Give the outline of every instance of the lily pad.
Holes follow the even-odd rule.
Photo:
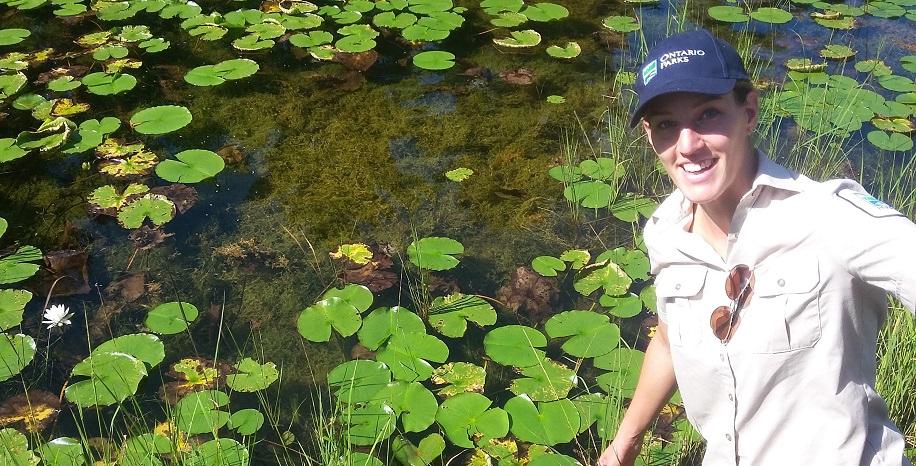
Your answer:
[[[770,24],[784,24],[789,22],[794,18],[790,12],[778,8],[770,7],[762,7],[750,13],[750,17],[758,21]]]
[[[189,394],[176,403],[173,416],[177,428],[183,432],[194,435],[194,434],[215,433],[228,422],[230,413],[218,409],[228,405],[229,397],[226,393],[216,390],[204,390]]]
[[[604,293],[610,296],[619,296],[624,294],[629,290],[632,280],[622,268],[612,261],[607,261],[596,263],[583,268],[577,273],[573,283],[574,289],[586,297],[598,289],[603,289]]]
[[[442,70],[450,68],[455,65],[454,64],[455,55],[449,52],[443,51],[427,51],[419,53],[413,57],[413,61],[414,65],[420,68],[430,70]]]
[[[9,465],[34,466],[38,465],[40,459],[28,448],[28,438],[17,430],[12,428],[0,429],[0,446],[4,446],[0,450],[0,463]]]
[[[332,297],[322,300],[304,309],[300,314],[297,320],[297,327],[301,335],[312,342],[326,342],[330,340],[332,326],[343,337],[353,335],[359,329],[362,323],[359,310],[347,301],[338,297]]]
[[[126,466],[158,466],[158,463],[154,462],[150,465],[150,459],[155,457],[155,455],[171,453],[171,442],[169,438],[159,433],[151,432],[138,435],[130,438],[125,441],[122,449],[122,458]],[[84,463],[75,463],[74,466],[82,465]],[[82,448],[80,452],[82,456]]]
[[[37,248],[28,245],[21,247],[12,254],[0,258],[0,284],[6,284],[20,282],[32,276],[38,271],[40,266],[34,262],[42,260],[42,252]]]
[[[166,159],[156,166],[156,174],[167,181],[182,183],[196,183],[216,175],[224,169],[225,161],[215,152],[200,149],[184,150],[174,155],[177,160]]]
[[[401,417],[403,428],[405,432],[421,432],[425,430],[435,422],[435,416],[439,406],[434,394],[430,391],[420,382],[407,382],[399,380],[389,383],[385,390],[379,392],[379,396],[377,400],[384,403],[394,410],[397,415]]]
[[[610,30],[623,33],[634,32],[641,29],[639,22],[634,17],[628,16],[610,16],[602,19],[602,25]]]
[[[539,256],[532,260],[532,267],[535,271],[544,276],[557,276],[559,271],[564,271],[566,268],[566,263],[558,258],[550,256]]]
[[[375,351],[393,335],[400,333],[408,333],[425,332],[425,324],[420,317],[406,308],[395,306],[390,308],[384,307],[373,310],[364,320],[362,325],[358,332],[359,341],[371,351]]]
[[[16,334],[0,333],[0,383],[18,374],[29,364],[36,354],[36,344],[34,340],[31,336],[20,334]]]
[[[263,425],[266,417],[257,409],[247,408],[232,413],[226,426],[242,435],[251,435],[256,433]]]
[[[502,11],[497,14],[496,17],[490,20],[491,24],[497,27],[508,28],[516,27],[528,21],[528,17],[518,12],[506,11]]]
[[[540,403],[536,404],[526,396],[522,395],[514,397],[505,403],[505,408],[512,420],[512,433],[522,441],[551,446],[571,441],[578,432],[580,418],[575,406],[569,399]]]
[[[492,401],[486,397],[477,393],[461,393],[445,400],[440,406],[436,419],[452,443],[463,448],[475,448],[475,442],[483,444],[491,439],[503,437],[509,432],[509,421],[508,414],[501,408],[490,408]]]
[[[452,181],[459,182],[465,181],[467,179],[472,175],[473,175],[474,171],[467,168],[461,167],[446,172],[445,174],[448,179]]]
[[[545,358],[546,352],[538,348],[545,348],[548,340],[543,334],[534,328],[518,325],[507,325],[493,329],[484,337],[484,347],[486,354],[496,362],[507,366],[528,367],[537,364]]]
[[[536,31],[528,29],[530,30],[514,31],[510,31],[511,38],[494,38],[493,42],[498,45],[510,48],[526,48],[535,46],[539,44],[541,40],[541,35]]]
[[[29,151],[23,149],[16,145],[16,139],[10,138],[2,138],[0,141],[0,162],[5,162],[17,159],[27,154]]]
[[[475,364],[464,362],[455,362],[442,365],[435,369],[431,375],[430,380],[437,385],[446,385],[437,391],[442,396],[449,397],[466,392],[482,392],[485,386],[486,374],[485,369]]]
[[[145,109],[138,112],[131,117],[130,124],[134,130],[142,134],[163,134],[175,131],[182,128],[191,122],[192,116],[188,109],[182,106],[166,105]]]
[[[128,354],[105,352],[91,355],[76,365],[72,371],[72,375],[89,377],[88,378],[68,385],[65,392],[66,399],[82,407],[101,406],[108,406],[122,401],[136,393],[140,382],[148,374],[144,362]]]
[[[228,438],[218,438],[206,442],[196,447],[188,457],[187,462],[187,466],[245,466],[250,464],[250,454],[247,447],[232,439]]]
[[[37,450],[44,463],[42,464],[60,466],[81,466],[85,464],[83,446],[81,442],[71,437],[58,437],[40,446]]]
[[[849,46],[836,44],[827,44],[825,48],[818,51],[818,54],[825,59],[838,60],[847,60],[856,56],[856,51]]]
[[[439,297],[434,300],[429,311],[429,324],[441,334],[448,337],[457,338],[464,336],[467,328],[467,322],[472,322],[481,327],[495,324],[497,317],[495,309],[488,303],[479,297],[457,293],[444,297]]]
[[[411,263],[422,269],[437,271],[449,270],[458,265],[459,261],[453,255],[461,254],[465,251],[463,245],[457,241],[449,238],[441,237],[427,237],[415,241],[410,244],[407,249],[408,257]]]
[[[377,394],[386,388],[392,380],[392,374],[387,365],[381,362],[358,359],[340,364],[328,373],[328,384],[339,401],[347,404],[364,403],[377,398]]]
[[[9,29],[0,29],[0,46],[11,45],[16,44],[21,42],[31,35],[31,31],[19,28],[11,28]]]
[[[127,199],[133,196],[147,192],[150,189],[144,185],[136,183],[132,183],[126,187],[122,193],[118,193],[115,187],[111,185],[106,185],[96,188],[87,199],[93,211],[113,216],[117,216],[117,211],[122,207],[127,204]]]
[[[581,52],[581,47],[576,42],[569,42],[563,47],[553,45],[547,48],[547,53],[551,56],[557,58],[568,59],[577,57]]]
[[[579,429],[580,433],[585,431],[594,424],[597,424],[596,428],[599,435],[605,438],[613,436],[623,416],[622,404],[620,400],[602,393],[590,393],[577,397],[572,400],[580,415],[580,425]]]
[[[25,75],[18,71],[17,73],[0,75],[0,101],[9,98],[23,89],[28,81]]]
[[[82,84],[86,86],[88,91],[94,94],[101,95],[111,95],[125,92],[134,88],[138,82],[132,75],[126,74],[109,74],[101,72],[96,72],[85,76],[81,79]]]
[[[731,23],[740,23],[747,22],[750,18],[742,7],[727,5],[711,6],[707,11],[708,15],[716,20]]]
[[[149,219],[152,224],[157,227],[166,223],[176,216],[176,208],[174,203],[166,197],[162,195],[149,193],[132,201],[119,212],[117,217],[119,222],[125,227],[135,229],[141,227],[146,219]]]
[[[480,6],[487,14],[496,15],[501,12],[507,11],[510,12],[519,12],[524,6],[524,2],[521,0],[484,0],[480,2]]]
[[[914,146],[913,139],[906,135],[898,133],[890,133],[882,131],[872,131],[867,134],[867,138],[872,144],[881,149],[894,152],[903,152],[910,151]]]
[[[310,31],[310,32],[303,34],[302,33],[293,35],[288,39],[290,43],[298,47],[309,48],[331,43],[333,40],[333,35],[326,31]]]
[[[592,361],[595,367],[610,371],[597,377],[596,382],[607,393],[619,399],[631,397],[635,391],[645,354],[638,350],[620,347],[605,355],[597,357]]]
[[[527,6],[519,12],[526,16],[530,21],[544,22],[557,20],[565,18],[569,16],[569,11],[561,5],[547,2],[542,2]]]
[[[193,304],[175,301],[161,304],[157,306],[148,313],[144,324],[155,332],[163,334],[176,334],[181,332],[188,328],[189,323],[193,322],[199,315],[199,311]]]
[[[400,435],[396,436],[392,442],[392,450],[396,458],[405,466],[426,466],[431,464],[443,453],[446,444],[444,439],[439,433],[431,433],[420,441],[419,446],[416,446],[407,439]]]
[[[112,353],[121,353],[128,354],[144,362],[148,368],[155,367],[164,360],[165,356],[164,344],[156,335],[148,334],[127,334],[104,342],[93,349],[91,355],[107,352]]]
[[[377,353],[377,360],[386,363],[396,379],[409,382],[427,380],[432,373],[433,367],[428,361],[442,363],[448,358],[449,350],[448,346],[436,337],[421,332],[410,332],[408,333],[398,333],[392,336],[387,342]]]
[[[48,83],[48,89],[58,92],[67,92],[75,89],[81,86],[83,84],[80,81],[71,76],[63,76],[53,80]]]
[[[533,401],[554,401],[566,397],[569,392],[576,384],[578,380],[575,371],[549,358],[544,358],[537,364],[524,368],[521,372],[524,377],[513,380],[509,388],[511,392],[517,395],[525,395]]]
[[[21,324],[25,306],[30,301],[33,296],[31,292],[24,290],[5,289],[0,291],[0,331],[5,331]]]
[[[590,311],[580,311],[574,310],[560,313],[551,317],[545,324],[545,330],[550,338],[563,338],[570,337],[561,347],[566,353],[579,358],[589,358],[603,355],[618,347],[620,336],[620,328],[615,324],[611,323],[607,316]]]
[[[279,372],[276,368],[275,364],[271,362],[261,364],[250,358],[246,358],[235,365],[236,373],[230,375],[226,377],[226,384],[235,391],[244,392],[252,392],[264,390],[276,381],[279,377]]]

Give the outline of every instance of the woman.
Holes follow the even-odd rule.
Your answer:
[[[601,455],[598,466],[631,465],[639,452],[644,435],[675,389],[679,387],[689,421],[707,441],[704,465],[910,465],[904,455],[904,438],[888,417],[886,405],[875,389],[877,333],[887,318],[887,293],[895,295],[912,313],[916,299],[916,226],[900,213],[865,193],[860,185],[844,179],[818,183],[776,164],[750,143],[758,118],[758,99],[736,49],[702,29],[672,36],[651,49],[637,79],[638,104],[630,125],[641,124],[661,162],[677,188],[648,221],[644,235],[656,281],[660,323],[648,347],[638,387],[613,441]]]

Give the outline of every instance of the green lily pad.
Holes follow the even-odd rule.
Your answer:
[[[298,47],[309,48],[331,43],[333,40],[333,35],[326,31],[313,31],[303,34],[301,33],[290,36],[289,41],[292,44]]]
[[[437,385],[447,385],[437,391],[441,396],[449,397],[466,392],[482,392],[485,385],[486,373],[485,369],[472,363],[462,362],[454,362],[445,364],[435,369],[431,375],[430,380]]]
[[[545,358],[546,353],[540,349],[546,347],[547,339],[543,334],[534,328],[518,325],[507,325],[493,329],[484,337],[484,347],[486,354],[496,362],[507,366],[528,367],[537,364]]]
[[[187,466],[246,466],[250,464],[250,454],[246,446],[241,444],[235,440],[228,438],[218,438],[206,442],[195,448],[187,458]]]
[[[149,193],[132,201],[127,205],[121,209],[117,216],[118,221],[125,227],[135,229],[141,227],[147,218],[154,226],[158,227],[170,221],[176,215],[176,207],[174,203],[166,197],[162,195]]]
[[[535,46],[539,44],[541,40],[541,35],[536,31],[528,29],[530,30],[514,31],[510,31],[511,38],[494,38],[493,42],[498,45],[510,48],[526,48]]]
[[[138,133],[152,135],[169,133],[182,128],[191,122],[192,116],[190,112],[187,108],[180,106],[167,105],[144,109],[136,113],[131,117],[130,122],[131,127]]]
[[[165,50],[169,48],[170,42],[164,39],[160,38],[156,38],[141,42],[137,45],[148,53],[157,53]]]
[[[216,390],[204,390],[189,394],[176,403],[173,413],[175,423],[178,429],[188,434],[194,434],[215,433],[229,421],[230,413],[218,409],[228,405],[229,397],[226,393]]]
[[[421,332],[410,332],[408,333],[398,333],[392,336],[382,348],[378,351],[376,356],[378,361],[386,363],[396,379],[409,382],[427,380],[434,369],[427,361],[442,363],[447,359],[449,352],[448,346],[436,337]]]
[[[228,421],[227,427],[234,430],[242,435],[253,435],[264,425],[265,417],[261,412],[256,409],[247,408],[232,413]]]
[[[4,446],[0,450],[0,463],[9,465],[24,466],[36,466],[39,462],[39,458],[28,448],[28,438],[17,430],[12,428],[4,428],[0,430],[0,445]]]
[[[267,388],[279,378],[279,372],[274,363],[270,362],[261,364],[250,358],[246,358],[235,365],[236,373],[226,376],[226,384],[235,391],[244,392],[253,392],[263,390]]]
[[[565,399],[535,404],[532,400],[525,396],[516,396],[506,402],[505,407],[512,421],[512,433],[522,441],[551,446],[571,441],[579,431],[580,416],[571,400]]]
[[[172,453],[171,442],[168,437],[158,433],[151,432],[138,435],[127,439],[122,448],[122,458],[126,466],[160,466],[154,461],[150,465],[150,460],[160,454]],[[74,466],[80,466],[84,463],[75,463]],[[79,453],[82,455],[82,448]]]
[[[527,466],[582,466],[582,464],[575,458],[562,454],[556,453],[558,454],[546,454],[533,457]]]
[[[404,431],[409,432],[421,432],[425,430],[435,422],[435,417],[439,406],[434,394],[419,382],[407,382],[398,380],[391,383],[377,395],[377,400],[386,403],[401,418]]]
[[[336,48],[343,52],[354,53],[362,53],[374,49],[377,45],[374,39],[365,36],[353,35],[349,35],[340,39],[334,44]]]
[[[115,178],[124,179],[131,179],[141,177],[147,175],[152,172],[159,163],[158,159],[154,153],[147,151],[141,151],[119,158],[111,158],[101,161],[99,165],[99,171]]]
[[[191,149],[174,154],[177,160],[167,159],[158,164],[155,170],[157,175],[167,181],[179,183],[196,183],[216,175],[225,168],[225,161],[215,152],[199,149]]]
[[[916,73],[916,55],[910,55],[901,57],[899,61],[902,67],[908,71]]]
[[[59,466],[81,466],[85,464],[84,452],[82,443],[74,438],[66,437],[58,437],[42,445],[36,449],[44,464]]]
[[[643,300],[639,297],[634,295],[618,296],[613,296],[603,295],[598,299],[601,306],[609,309],[608,313],[614,316],[622,318],[627,318],[634,317],[642,312],[643,306]]]
[[[645,354],[637,350],[620,347],[605,355],[596,358],[592,361],[596,368],[610,371],[596,378],[597,384],[609,394],[619,399],[631,397],[635,391]]]
[[[509,432],[509,421],[508,414],[501,408],[490,408],[492,401],[483,395],[476,393],[461,393],[443,401],[436,416],[436,420],[444,430],[448,438],[457,446],[464,448],[475,448],[475,442],[482,444],[493,438],[502,438]]]
[[[913,139],[906,135],[898,133],[890,133],[876,130],[868,133],[867,138],[872,144],[881,149],[894,152],[903,152],[910,151],[914,146]]]
[[[228,33],[228,29],[223,26],[215,24],[205,24],[189,29],[188,32],[191,36],[198,37],[203,40],[210,41],[214,41],[222,38]]]
[[[517,12],[521,10],[524,6],[524,2],[521,0],[483,0],[480,4],[480,6],[487,14],[494,15],[504,11]]]
[[[233,47],[240,51],[245,52],[269,49],[275,45],[275,41],[268,39],[262,39],[258,34],[248,34],[237,39],[232,42]]]
[[[28,29],[13,28],[8,29],[0,29],[0,46],[11,45],[19,43],[23,41],[32,34]]]
[[[416,23],[418,19],[416,15],[406,12],[396,13],[392,11],[386,11],[373,16],[372,23],[377,26],[383,28],[403,29]]]
[[[31,361],[34,357],[37,349],[34,339],[30,336],[19,334],[0,333],[0,382],[7,380],[21,372]]]
[[[544,22],[557,20],[565,18],[569,16],[569,11],[561,5],[547,2],[542,2],[527,6],[519,12],[526,16],[530,21]]]
[[[890,1],[873,1],[868,3],[865,9],[868,14],[876,17],[888,19],[898,18],[907,14],[907,10],[902,6]]]
[[[581,52],[581,47],[576,42],[569,42],[563,47],[553,45],[547,48],[547,53],[551,56],[557,58],[569,59],[579,56]]]
[[[603,288],[605,294],[612,296],[619,296],[625,294],[628,290],[633,280],[615,263],[611,261],[605,262],[598,262],[584,268],[579,271],[574,279],[573,286],[582,295],[587,296],[600,288]]]
[[[109,74],[101,72],[96,72],[85,76],[81,79],[82,84],[86,86],[88,91],[94,94],[101,95],[112,95],[128,91],[134,88],[138,82],[132,75],[126,74]]]
[[[538,364],[524,368],[521,373],[525,377],[514,379],[510,385],[509,390],[516,395],[525,395],[533,401],[554,401],[566,397],[569,392],[576,384],[578,380],[575,371],[549,358],[544,358]]]
[[[610,16],[602,19],[602,25],[610,30],[623,33],[634,32],[641,29],[639,22],[634,17],[628,16]]]
[[[118,210],[126,204],[129,197],[147,192],[150,189],[144,185],[136,183],[132,183],[126,187],[122,193],[118,193],[115,187],[111,185],[105,185],[95,189],[90,195],[87,200],[92,207],[114,216]]]
[[[455,55],[449,52],[443,51],[427,51],[419,53],[413,57],[413,64],[420,68],[430,70],[442,70],[450,68],[455,65],[454,64]]]
[[[850,30],[855,27],[856,21],[853,16],[842,16],[835,19],[815,18],[815,22],[825,27],[840,30]]]
[[[580,433],[585,431],[595,423],[598,434],[603,438],[609,438],[613,436],[616,431],[623,416],[622,404],[620,400],[602,393],[590,393],[571,399],[580,415],[580,425],[579,429]]]
[[[558,275],[558,272],[566,270],[566,263],[558,258],[551,256],[539,256],[532,260],[532,268],[541,275],[550,277]]]
[[[72,121],[64,117],[57,117],[52,119],[48,119],[35,131],[26,131],[22,132],[17,136],[16,145],[25,150],[39,149],[41,151],[48,151],[60,147],[68,141],[71,134],[76,126]]]
[[[140,382],[148,373],[144,362],[128,354],[104,352],[91,355],[76,365],[72,371],[72,376],[84,376],[89,378],[71,384],[64,390],[67,400],[82,407],[101,406],[108,406],[122,401],[136,393]]]
[[[719,5],[708,8],[707,12],[711,18],[719,21],[731,23],[740,23],[747,22],[750,17],[743,8],[737,6],[725,5]]]
[[[377,398],[379,392],[387,389],[388,384],[392,381],[392,374],[388,366],[381,362],[358,359],[340,364],[328,373],[328,386],[334,390],[333,395],[342,403],[350,404],[359,403],[364,403]]]
[[[383,403],[370,403],[362,406],[348,406],[339,417],[345,426],[345,432],[343,436],[347,442],[356,445],[375,445],[387,438],[396,430],[396,415],[388,405]]]
[[[611,214],[620,220],[628,222],[636,222],[640,217],[649,218],[658,207],[658,203],[650,198],[642,197],[632,193],[626,193],[617,197],[610,207]]]
[[[165,356],[164,343],[155,335],[143,333],[144,334],[131,334],[120,336],[102,343],[93,349],[91,355],[107,352],[128,354],[144,362],[148,368],[155,367],[164,360]]]
[[[324,299],[335,297],[341,298],[356,308],[362,313],[369,309],[372,304],[374,299],[374,295],[366,286],[353,284],[349,284],[341,288],[331,288],[326,291],[322,297]]]
[[[359,310],[347,301],[338,297],[323,299],[303,310],[297,320],[297,327],[301,335],[310,341],[319,342],[326,342],[330,340],[332,328],[345,337],[355,334],[362,324]]]
[[[878,78],[878,83],[886,89],[897,92],[905,93],[912,92],[916,92],[916,83],[911,79],[904,76],[896,75],[888,75],[886,76],[882,76]]]
[[[96,48],[93,52],[92,57],[98,61],[105,61],[111,59],[119,59],[124,58],[129,54],[129,50],[124,46],[116,44],[105,44]]]
[[[375,351],[393,335],[400,333],[408,333],[425,332],[425,324],[420,317],[406,308],[397,306],[389,308],[384,307],[373,310],[363,321],[362,325],[358,332],[358,340],[370,350]]]
[[[256,35],[261,39],[274,39],[280,37],[286,33],[286,28],[277,20],[270,18],[264,18],[261,23],[254,24],[246,28],[246,32],[248,32]]]
[[[17,159],[25,155],[29,152],[16,145],[16,139],[10,138],[2,138],[0,141],[0,162],[5,162]]]
[[[508,11],[502,11],[497,14],[495,18],[491,19],[490,21],[493,26],[505,28],[512,28],[521,25],[528,21],[528,17],[518,12]]]
[[[472,322],[481,327],[495,324],[497,317],[495,309],[487,302],[479,297],[455,293],[445,297],[439,297],[434,300],[429,311],[429,324],[437,331],[445,336],[456,338],[463,337],[467,329],[467,322]]]
[[[849,46],[836,44],[827,44],[825,48],[818,51],[818,54],[825,59],[838,60],[847,60],[856,56],[856,51]]]
[[[453,255],[461,254],[465,251],[463,245],[457,241],[449,238],[441,237],[427,237],[415,241],[410,244],[407,249],[408,257],[411,263],[422,269],[437,271],[449,270],[458,265],[459,260],[453,257]]]
[[[869,60],[860,60],[855,63],[854,68],[858,71],[864,73],[870,73],[875,76],[883,76],[892,74],[892,69],[881,60],[873,59]]]
[[[593,180],[573,182],[564,189],[564,197],[569,200],[582,206],[588,208],[596,209],[608,207],[615,193],[612,187],[605,182]]]
[[[750,13],[751,18],[758,21],[770,24],[784,24],[789,22],[793,19],[793,15],[789,12],[779,8],[769,7],[762,7]]]
[[[419,446],[416,446],[401,435],[395,436],[392,442],[392,450],[396,458],[405,466],[426,466],[431,464],[443,453],[446,444],[444,439],[439,433],[431,433],[420,441]]]
[[[596,257],[595,262],[598,263],[608,260],[612,261],[620,267],[631,279],[644,281],[649,279],[650,263],[646,253],[637,249],[629,250],[623,247],[619,247],[600,254]]]
[[[25,306],[30,301],[33,296],[31,292],[24,290],[4,289],[0,291],[0,331],[5,331],[21,324]]]
[[[545,324],[545,330],[550,338],[562,338],[571,337],[562,345],[562,349],[568,354],[581,358],[589,358],[603,355],[618,347],[620,336],[620,328],[615,324],[611,323],[607,316],[590,311],[574,311],[561,312],[551,317]]]
[[[67,92],[75,89],[81,86],[83,84],[71,76],[63,76],[53,80],[48,83],[48,89],[58,92]]]
[[[130,26],[124,26],[113,38],[119,41],[130,43],[144,41],[152,38],[153,34],[150,31],[148,26],[142,25],[132,25]]]
[[[460,182],[464,181],[473,175],[474,171],[467,168],[461,167],[446,172],[445,175],[450,181]]]
[[[401,34],[404,39],[413,42],[431,42],[444,40],[450,35],[449,31],[431,28],[420,24],[414,24],[403,29]]]
[[[39,270],[40,266],[32,262],[42,261],[42,252],[37,248],[28,245],[20,247],[15,253],[0,258],[0,284],[6,284],[20,282],[32,276]]]
[[[173,301],[161,304],[157,306],[148,313],[144,324],[155,332],[163,334],[176,334],[181,332],[188,328],[188,325],[198,317],[199,313],[198,309],[191,303]]]

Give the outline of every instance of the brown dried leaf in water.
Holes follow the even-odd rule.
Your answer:
[[[165,375],[176,380],[163,385],[160,391],[160,398],[170,404],[174,404],[188,394],[198,391],[215,388],[225,382],[225,377],[232,372],[232,368],[224,362],[218,360],[215,366],[211,360],[197,357],[191,357],[178,360]]]
[[[521,85],[528,85],[533,83],[534,79],[534,73],[530,70],[525,68],[521,68],[515,71],[500,73],[500,77],[510,84]]]
[[[51,251],[44,254],[45,269],[39,271],[39,279],[46,294],[53,292],[53,296],[69,296],[88,293],[91,289],[88,276],[88,252],[76,250],[61,250],[59,251]]]
[[[146,273],[141,272],[131,274],[117,281],[111,283],[104,289],[109,299],[118,299],[123,302],[129,303],[135,301],[145,293],[146,289]]]
[[[357,53],[345,52],[338,52],[334,53],[332,60],[343,64],[349,68],[361,72],[365,71],[375,64],[378,58],[378,52],[374,50],[369,50],[369,51]]]
[[[340,278],[346,283],[364,285],[372,291],[377,292],[390,288],[397,282],[398,276],[393,272],[388,270],[394,265],[390,255],[378,244],[369,245],[369,249],[372,253],[371,259],[365,264],[357,264],[345,256],[334,261],[339,262],[344,262],[343,270]]]
[[[42,390],[29,390],[28,392],[15,395],[5,400],[0,406],[0,426],[22,425],[29,433],[39,433],[50,425],[56,418],[60,409],[60,400],[52,393]]]
[[[146,225],[144,225],[139,228],[132,231],[128,236],[136,248],[143,250],[148,250],[162,243],[167,238],[174,235],[170,233],[167,234],[158,229],[153,229]]]
[[[35,81],[38,84],[45,84],[57,78],[65,76],[70,76],[75,78],[79,78],[87,74],[90,68],[85,66],[77,65],[55,68],[49,71],[39,74]]]
[[[195,204],[197,199],[197,192],[195,188],[184,184],[175,183],[165,186],[158,186],[150,189],[150,193],[163,195],[175,204],[178,214],[183,214]]]
[[[360,89],[367,81],[365,77],[359,71],[351,70],[341,74],[336,77],[337,81],[337,85],[335,87],[340,90],[349,91],[354,91]]]
[[[541,323],[554,314],[553,308],[558,299],[559,287],[555,280],[550,279],[539,274],[529,267],[522,266],[512,272],[509,283],[498,290],[498,299],[506,305],[510,310],[534,323]]]
[[[240,143],[231,143],[222,146],[215,152],[229,165],[239,164],[245,160],[245,154]]]
[[[97,342],[111,338],[110,321],[124,309],[124,304],[113,301],[105,301],[99,308],[93,316],[89,324],[89,334],[91,342]]]

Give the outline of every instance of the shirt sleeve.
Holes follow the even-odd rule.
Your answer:
[[[837,209],[828,209],[833,214],[833,221],[826,222],[834,231],[828,233],[835,238],[831,243],[836,245],[850,274],[865,282],[883,289],[897,298],[912,314],[916,308],[916,224],[887,204],[871,196],[859,184],[847,181],[837,186],[830,201]]]

